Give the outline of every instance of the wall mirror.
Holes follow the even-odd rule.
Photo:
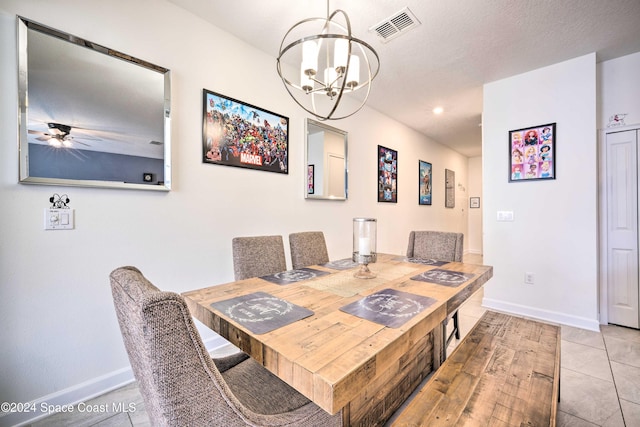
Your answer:
[[[170,110],[170,71],[114,50],[23,18],[18,16],[19,116],[19,179],[21,183],[138,189],[168,191],[171,187]]]
[[[347,154],[348,143],[347,132],[307,118],[306,127],[305,162],[307,174],[305,197],[312,199],[346,200],[348,195],[348,163]]]

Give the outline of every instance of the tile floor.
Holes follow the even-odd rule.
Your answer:
[[[640,331],[615,326],[603,325],[600,333],[563,326],[561,332],[561,396],[558,415],[558,426],[563,427],[625,427],[640,426]],[[134,382],[122,388],[91,400],[86,404],[97,405],[121,402],[127,405],[132,402],[136,408],[135,412],[95,414],[90,413],[56,414],[34,423],[33,427],[68,426],[150,426],[142,399]],[[459,312],[462,336],[466,334],[486,310],[481,305],[483,293],[482,288],[462,306]],[[466,262],[482,263],[480,256],[471,255],[464,258]],[[220,355],[229,352],[229,347],[215,352]],[[457,345],[455,340],[451,344],[449,352]]]

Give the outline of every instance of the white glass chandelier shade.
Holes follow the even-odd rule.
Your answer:
[[[359,57],[355,55],[351,55],[350,65],[346,78],[346,86],[350,89],[355,89],[359,84],[360,66],[359,61]]]
[[[334,56],[334,68],[337,70],[342,71],[346,68],[349,51],[349,41],[346,39],[335,39]]]
[[[336,10],[325,18],[309,18],[295,24],[285,35],[282,41],[277,62],[277,69],[287,91],[300,107],[320,120],[336,120],[351,116],[363,107],[370,93],[371,83],[378,73],[380,65],[378,56],[374,49],[365,42],[353,36],[348,16],[341,10]],[[337,21],[342,17],[343,23]]]
[[[304,73],[308,76],[313,76],[317,73],[318,61],[318,44],[314,41],[309,40],[303,43],[303,55],[301,67]]]

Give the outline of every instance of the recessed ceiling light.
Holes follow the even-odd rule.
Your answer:
[[[436,114],[442,114],[444,110],[443,107],[436,107],[433,109],[433,113]]]

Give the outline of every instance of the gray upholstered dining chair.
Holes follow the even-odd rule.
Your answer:
[[[443,261],[450,261],[462,262],[463,246],[464,235],[460,233],[433,231],[411,231],[409,237],[407,252],[406,256],[410,258],[433,259]]]
[[[462,262],[464,236],[462,233],[431,231],[410,231],[406,256],[409,258],[432,259],[440,261],[458,262]],[[453,324],[453,329],[449,335],[445,337],[445,348],[453,338],[460,339],[460,335],[458,313],[458,309],[452,314]]]
[[[282,236],[276,235],[271,236],[234,237],[232,241],[233,261],[235,280],[241,280],[253,277],[258,277],[276,273],[286,271],[286,261]]]
[[[331,416],[245,354],[241,362],[225,365],[226,360],[212,359],[207,352],[182,296],[172,292],[162,292],[148,281],[136,267],[120,267],[110,274],[111,287],[118,321],[134,375],[138,382],[148,415],[153,426],[327,426],[342,426],[342,413]]]
[[[323,232],[315,231],[309,232],[301,232],[289,234],[289,241],[291,254],[292,268],[297,269],[311,265],[322,264],[329,262],[329,257]]]

